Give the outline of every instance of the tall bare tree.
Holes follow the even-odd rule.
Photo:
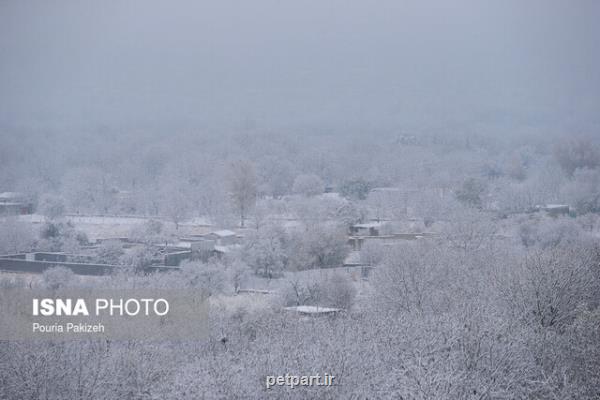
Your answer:
[[[232,205],[240,217],[240,226],[244,227],[248,212],[255,206],[257,194],[257,182],[254,164],[248,161],[243,161],[239,160],[231,164],[229,170],[229,186]]]

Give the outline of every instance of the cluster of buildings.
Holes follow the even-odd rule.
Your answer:
[[[0,256],[0,271],[42,272],[53,265],[67,265],[79,273],[100,275],[120,267],[116,265],[94,263],[93,252],[96,247],[107,241],[119,242],[125,251],[149,243],[136,243],[136,240],[127,235],[132,225],[148,221],[141,217],[109,217],[75,216],[76,220],[75,225],[85,229],[90,226],[103,237],[97,237],[88,247],[87,254],[77,255],[41,253],[17,254]],[[227,229],[211,230],[212,226],[204,221],[191,221],[189,229],[179,231],[179,237],[174,240],[170,239],[165,243],[156,243],[152,245],[154,249],[150,256],[151,264],[145,268],[149,271],[166,270],[176,268],[185,260],[195,259],[205,261],[213,257],[222,257],[242,248],[245,234],[243,230],[231,230]],[[373,242],[386,245],[393,245],[403,241],[417,240],[435,236],[434,227],[424,224],[422,220],[405,215],[401,220],[385,219],[372,215],[373,219],[351,225],[348,232],[348,244],[351,250],[343,265],[345,267],[360,267],[364,270],[361,275],[366,276],[371,267],[361,262],[361,252],[366,243]],[[0,193],[0,214],[22,215],[32,213],[32,204],[23,194],[14,192]],[[396,188],[373,188],[370,193],[371,197],[382,202],[383,207],[397,199],[405,199],[407,192]],[[541,211],[551,215],[568,215],[572,209],[567,205],[553,205],[535,206],[535,211]],[[300,222],[286,220],[286,227],[293,222]]]
[[[216,230],[205,233],[192,234],[179,238],[178,242],[168,241],[164,243],[143,243],[127,235],[108,236],[95,238],[88,244],[80,247],[77,254],[71,254],[63,252],[34,252],[0,255],[0,272],[30,273],[43,273],[46,269],[56,266],[65,266],[80,275],[104,275],[130,266],[98,259],[97,252],[110,243],[124,254],[135,254],[138,249],[145,252],[145,261],[142,267],[144,272],[148,273],[166,271],[178,268],[184,260],[199,259],[205,261],[212,257],[220,257],[241,247],[242,235],[230,230]]]

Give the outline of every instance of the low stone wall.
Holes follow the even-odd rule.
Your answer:
[[[66,262],[67,258],[67,255],[63,253],[49,252],[35,252],[34,255],[34,260],[37,261],[61,262]]]
[[[0,258],[0,271],[31,273],[40,274],[50,268],[58,266],[63,266],[70,269],[77,275],[94,275],[96,276],[110,274],[114,269],[119,268],[119,266],[104,264],[93,264],[77,263],[63,262],[41,261],[32,261],[14,258]]]
[[[12,254],[0,255],[0,259],[20,259],[24,260],[26,259],[26,255],[25,253],[21,253],[19,254]]]
[[[99,264],[75,262],[47,261],[42,261],[26,260],[23,253],[18,255],[10,255],[0,256],[0,272],[7,272],[26,273],[41,274],[46,270],[53,267],[62,266],[72,270],[76,275],[100,276],[110,274],[122,268],[126,268],[126,266],[113,265],[107,264]],[[179,266],[157,265],[154,265],[144,268],[144,272],[148,274],[159,272],[166,272],[179,270]]]
[[[187,260],[191,258],[192,252],[188,250],[186,251],[182,251],[170,253],[166,254],[164,258],[164,264],[167,266],[178,266],[183,260]]]

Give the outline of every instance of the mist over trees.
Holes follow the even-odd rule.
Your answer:
[[[568,203],[582,212],[595,211],[596,168],[590,167],[593,155],[585,155],[585,163],[573,155],[568,167],[559,151],[570,151],[572,139],[567,135],[542,139],[530,138],[529,142],[512,145],[480,136],[481,145],[468,144],[464,135],[458,135],[441,145],[428,135],[421,136],[423,144],[416,146],[394,144],[395,134],[381,133],[376,142],[358,135],[336,136],[332,134],[301,138],[257,132],[246,147],[236,141],[237,134],[225,135],[228,146],[224,149],[220,143],[195,145],[192,137],[180,136],[183,154],[167,145],[168,141],[157,137],[141,148],[134,137],[117,150],[108,143],[95,145],[95,155],[81,156],[78,151],[58,157],[53,153],[27,158],[3,158],[2,187],[27,194],[34,204],[48,216],[69,213],[115,215],[158,215],[167,217],[176,224],[190,217],[208,215],[221,221],[235,217],[240,223],[253,215],[255,204],[268,197],[279,199],[284,195],[299,194],[309,197],[321,193],[328,187],[355,203],[366,199],[390,216],[395,212],[400,213],[405,203],[414,208],[447,201],[447,195],[470,207],[512,209],[517,210],[543,203]],[[403,198],[375,192],[367,197],[370,188],[402,186]],[[41,163],[56,163],[55,170],[43,169]],[[102,158],[113,157],[113,162],[102,164]],[[93,138],[93,133],[81,133],[82,138]],[[515,160],[519,160],[518,174],[514,170]],[[30,170],[37,163],[41,167],[36,172]],[[90,168],[89,164],[104,165]],[[319,147],[318,153],[309,150]],[[398,204],[389,204],[397,198]],[[324,150],[329,156],[321,157]]]

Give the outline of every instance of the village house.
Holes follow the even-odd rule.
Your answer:
[[[219,230],[211,232],[203,237],[210,240],[214,240],[217,246],[226,246],[231,245],[238,244],[238,237],[236,232],[229,230],[223,229],[225,230]]]
[[[189,244],[193,257],[205,261],[211,257],[215,256],[219,257],[241,247],[241,236],[230,230],[224,229],[215,231],[202,235],[193,235],[190,237],[183,239]]]
[[[549,215],[554,217],[562,215],[569,215],[569,214],[571,210],[569,205],[559,204],[547,204],[545,205],[538,205],[535,207],[536,211],[544,211]]]
[[[379,236],[383,227],[384,227],[385,223],[381,222],[370,222],[368,223],[363,223],[355,224],[350,227],[350,232],[351,236]]]
[[[27,198],[24,194],[16,192],[4,192],[0,194],[0,215],[24,215],[33,213],[33,205]]]
[[[334,316],[344,311],[339,308],[327,307],[304,305],[300,305],[302,306],[285,307],[284,310],[296,313],[302,316],[313,317],[330,316]]]

